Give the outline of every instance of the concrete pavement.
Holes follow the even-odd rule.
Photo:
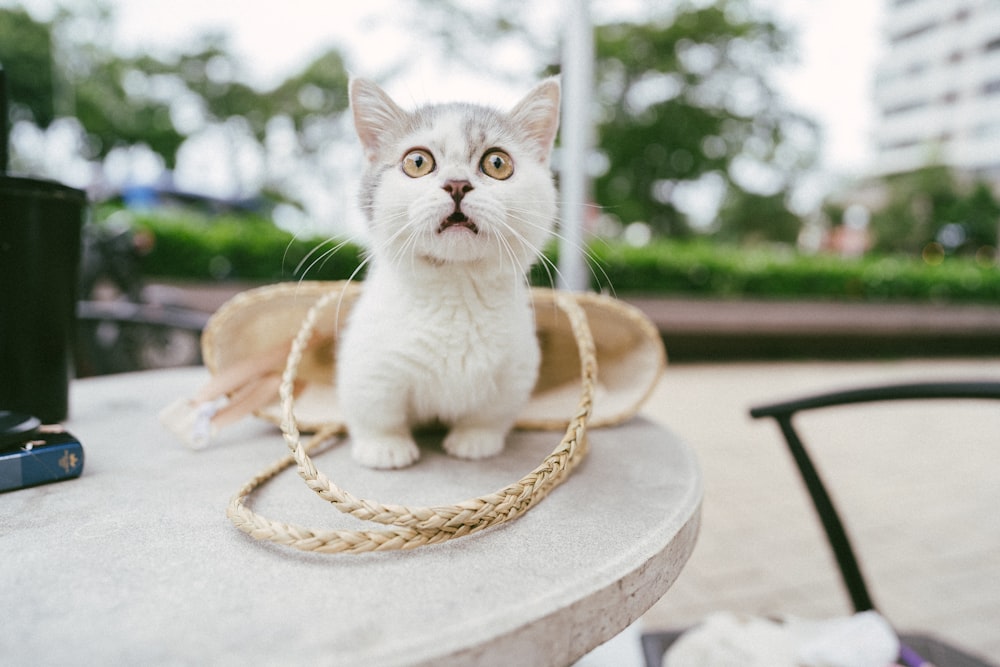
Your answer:
[[[928,631],[989,658],[1000,656],[1000,510],[1000,401],[919,401],[834,408],[801,414],[796,422],[844,518],[876,604],[899,629]],[[680,434],[698,453],[705,480],[702,532],[694,554],[673,588],[641,621],[643,629],[684,628],[718,609],[774,616],[827,617],[851,613],[849,602],[808,497],[774,422],[749,418],[750,406],[824,391],[891,382],[1000,378],[1000,357],[971,360],[907,360],[876,362],[785,362],[677,365],[669,367],[643,414]]]

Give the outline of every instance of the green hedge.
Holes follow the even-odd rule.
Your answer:
[[[922,301],[1000,303],[1000,267],[952,257],[932,266],[917,258],[887,255],[848,260],[830,256],[804,256],[788,249],[764,247],[744,248],[721,245],[702,240],[695,242],[659,241],[641,248],[613,242],[595,241],[588,251],[593,287],[621,294],[666,294],[729,298],[844,299],[874,301]],[[357,246],[324,239],[298,239],[262,218],[225,217],[208,220],[138,216],[134,224],[155,234],[155,246],[144,262],[146,275],[197,280],[239,280],[268,282],[303,279],[328,280],[348,278],[356,269],[363,254]],[[535,284],[549,285],[555,272],[537,266],[531,278]],[[547,253],[550,263],[558,262],[556,251]]]
[[[785,249],[720,246],[703,242],[691,243],[659,242],[638,248],[615,244],[595,244],[590,248],[594,267],[604,267],[611,286],[619,293],[664,293],[729,297],[819,298],[876,301],[924,301],[1000,303],[1000,269],[993,263],[978,262],[974,259],[949,257],[934,266],[918,258],[902,256],[872,256],[851,260],[830,256],[807,256]]]
[[[276,227],[266,218],[234,216],[205,219],[190,217],[173,218],[140,214],[134,217],[134,225],[153,234],[155,241],[151,252],[143,258],[143,269],[146,275],[197,280],[238,280],[271,282],[303,279],[328,280],[346,278],[354,272],[361,260],[361,251],[357,246],[320,238],[299,238]]]

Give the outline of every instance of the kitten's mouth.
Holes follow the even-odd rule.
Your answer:
[[[465,214],[457,210],[442,222],[437,231],[440,233],[452,227],[458,227],[467,229],[474,234],[478,234],[478,226],[468,218]]]

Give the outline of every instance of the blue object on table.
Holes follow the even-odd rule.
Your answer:
[[[9,491],[21,488],[78,477],[82,473],[84,462],[84,454],[82,445],[75,437],[66,431],[50,432],[43,431],[36,434],[19,448],[0,453],[0,492]]]

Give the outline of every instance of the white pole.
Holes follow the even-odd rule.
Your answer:
[[[588,200],[588,179],[586,164],[591,135],[591,107],[594,51],[592,28],[589,15],[588,0],[571,0],[567,5],[568,12],[562,60],[562,85],[563,89],[561,154],[559,163],[561,196],[562,194],[559,263],[559,288],[582,292],[588,288],[589,280],[585,257],[584,223]]]

